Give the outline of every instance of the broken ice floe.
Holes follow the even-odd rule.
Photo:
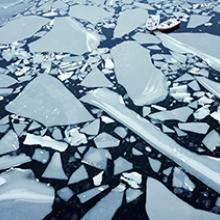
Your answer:
[[[53,77],[48,75],[42,75],[37,77],[26,86],[19,95],[6,106],[7,111],[29,118],[33,119],[40,122],[46,126],[73,124],[79,123],[92,120],[93,117],[85,108],[80,102],[60,81]]]
[[[189,122],[185,123],[179,123],[178,126],[181,130],[188,131],[200,134],[206,134],[210,126],[206,123],[200,122]]]
[[[58,151],[62,152],[66,150],[68,146],[67,143],[59,141],[57,141],[48,136],[40,136],[32,134],[27,133],[25,139],[23,143],[27,145],[39,145],[43,147],[46,147],[51,148]]]
[[[40,39],[30,44],[29,43],[29,47],[31,52],[54,52],[63,53],[65,52],[80,55],[91,51],[97,48],[100,40],[98,34],[85,29],[75,20],[68,17],[63,17],[61,18],[56,18],[54,23],[54,27],[44,36]]]
[[[219,219],[219,215],[205,211],[196,209],[197,208],[192,207],[177,197],[173,194],[164,186],[158,181],[153,179],[154,178],[148,178],[146,186],[147,193],[146,194],[146,211],[148,215],[151,220],[174,219],[178,216],[178,219],[182,220],[191,219],[200,220],[202,219],[217,220]],[[154,196],[157,195],[159,196]]]
[[[173,160],[182,167],[188,172],[196,177],[201,181],[218,192],[220,192],[220,188],[219,181],[220,183],[219,167],[216,162],[212,157],[201,156],[191,152],[180,145],[171,138],[161,131],[151,123],[133,111],[127,108],[121,101],[122,97],[116,93],[113,92],[107,89],[97,89],[88,93],[88,94],[82,98],[82,102],[83,101],[100,108],[104,110],[114,118],[126,126],[142,138],[152,146],[162,153],[168,157]],[[209,127],[208,124],[204,123],[202,133],[208,130]]]
[[[208,133],[205,137],[202,142],[210,151],[214,151],[217,147],[220,147],[220,135],[217,131],[213,129],[213,130]]]
[[[131,10],[126,10],[121,12],[119,15],[117,22],[117,24],[114,31],[114,37],[121,37],[126,34],[134,30],[140,26],[144,25],[147,17],[147,13],[145,10],[141,9],[129,9]],[[129,21],[129,22],[126,21],[130,20]],[[136,19],[133,19],[134,18]]]
[[[73,172],[69,179],[68,185],[69,184],[73,184],[79,182],[83,180],[88,179],[88,174],[86,170],[84,165],[81,165],[78,169]]]
[[[201,25],[206,23],[207,22],[211,19],[209,16],[200,15],[196,15],[194,14],[190,16],[190,19],[187,25],[188,28],[194,28]]]
[[[0,43],[5,44],[11,43],[17,41],[22,40],[26,38],[30,37],[36,32],[43,26],[49,22],[51,20],[38,16],[22,16],[10,22],[4,26],[0,28]]]
[[[1,174],[0,175],[1,182],[0,189],[1,194],[0,199],[0,203],[1,217],[5,219],[21,219],[26,220],[30,219],[30,212],[31,214],[31,219],[36,220],[40,220],[44,218],[48,214],[52,211],[52,206],[54,199],[54,188],[50,187],[43,183],[41,183],[35,179],[34,174],[30,169],[24,170],[26,169],[11,169]],[[12,212],[8,211],[8,209],[14,210]]]
[[[94,138],[94,142],[95,142],[97,148],[105,148],[118,147],[120,143],[120,140],[119,140],[111,135],[107,133],[103,132],[104,133],[101,133],[97,136]]]
[[[166,80],[161,72],[157,69],[153,65],[150,58],[149,51],[142,47],[138,44],[132,41],[128,41],[115,46],[111,51],[115,65],[115,71],[117,79],[120,84],[124,86],[128,94],[136,105],[143,105],[150,104],[161,101],[165,99],[167,95],[167,85]]]
[[[102,22],[105,18],[109,18],[112,17],[112,13],[111,13],[107,11],[103,8],[94,6],[84,5],[74,5],[70,7],[69,15],[79,19],[86,20],[84,21],[90,22],[95,25],[99,22]]]
[[[61,156],[60,153],[56,152],[55,152],[52,157],[47,167],[42,175],[42,177],[47,178],[58,179],[63,180],[67,180],[68,178],[65,173],[62,166]]]

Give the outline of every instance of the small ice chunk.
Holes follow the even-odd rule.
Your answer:
[[[86,144],[88,142],[87,139],[86,135],[79,132],[78,129],[79,128],[73,128],[69,130],[66,130],[65,132],[68,143],[72,146],[77,146],[81,144]]]
[[[115,65],[115,72],[118,82],[123,86],[124,86],[129,96],[133,100],[134,104],[139,106],[156,103],[165,99],[168,93],[167,84],[166,80],[163,74],[152,64],[150,55],[148,50],[142,47],[134,41],[126,41],[114,47],[111,51]]]
[[[14,131],[12,130],[10,130],[1,138],[0,143],[0,155],[8,153],[15,151],[19,148],[19,143],[18,138]]]
[[[90,219],[99,220],[112,220],[113,217],[115,213],[122,203],[123,195],[124,193],[119,191],[113,190],[111,192],[104,197],[91,209],[80,219],[83,220],[92,220]]]
[[[121,157],[117,158],[114,162],[114,175],[116,175],[125,171],[132,169],[133,166],[132,163],[131,163],[125,159]]]
[[[7,155],[1,156],[0,159],[0,170],[8,169],[9,168],[19,166],[23,164],[27,163],[31,161],[31,158],[30,157],[23,153],[21,153],[21,154],[13,156]]]
[[[217,111],[213,112],[210,116],[219,122],[220,125],[220,107]]]
[[[140,26],[145,24],[147,16],[147,11],[143,9],[138,9],[130,9],[123,11],[119,14],[119,18],[118,18],[116,27],[114,31],[114,38],[122,37],[124,35],[134,30]]]
[[[188,133],[184,132],[178,128],[176,127],[174,127],[175,132],[176,132],[179,137],[187,136],[187,134]]]
[[[158,160],[150,158],[148,158],[149,160],[150,165],[152,169],[154,172],[158,172],[159,171],[161,166],[161,162]]]
[[[107,165],[107,159],[111,159],[111,155],[107,150],[101,149],[97,149],[91,146],[84,156],[82,162],[94,167],[98,168],[99,169],[105,170]]]
[[[70,7],[69,15],[74,17],[80,19],[90,22],[95,25],[99,22],[105,21],[104,20],[105,18],[109,18],[112,17],[112,13],[109,12],[104,9],[105,8],[100,7],[85,5],[74,5]]]
[[[194,80],[195,81],[190,82],[188,85],[189,87],[195,91],[200,91],[200,87],[198,83]]]
[[[114,64],[112,59],[111,58],[107,58],[104,60],[105,64],[105,68],[110,70],[114,69]]]
[[[95,120],[88,125],[86,125],[80,130],[81,132],[86,134],[89,135],[97,135],[99,131],[100,127],[100,119],[97,119]]]
[[[187,189],[185,190],[193,191],[195,187],[195,185],[190,179],[183,171],[176,167],[175,168],[173,174],[173,187],[177,187]]]
[[[165,125],[162,125],[162,131],[165,133],[174,133],[174,131]]]
[[[101,184],[103,177],[104,171],[101,171],[100,173],[93,177],[93,182],[95,186],[97,186],[101,185]]]
[[[72,184],[77,183],[81,181],[89,178],[89,177],[84,165],[81,165],[78,169],[73,172],[68,182],[68,184]]]
[[[45,136],[41,136],[33,134],[27,133],[25,139],[23,143],[27,145],[40,145],[42,147],[47,147],[58,151],[63,152],[67,149],[68,145],[67,143],[55,140],[50,137],[46,135]]]
[[[143,107],[142,112],[143,117],[144,117],[148,116],[151,112],[151,108],[149,107]]]
[[[92,70],[83,80],[80,84],[82,86],[84,86],[88,88],[103,87],[111,87],[114,85],[105,77],[104,73],[103,73],[97,68],[96,68]]]
[[[52,157],[49,163],[42,176],[44,178],[50,178],[54,179],[67,180],[68,178],[65,173],[63,169],[62,164],[60,153],[56,152],[55,152]]]
[[[187,121],[187,120],[189,117],[193,112],[193,110],[191,108],[187,107],[180,107],[173,110],[169,110],[157,112],[149,115],[150,118],[155,119],[162,121],[171,120],[177,120],[183,122]]]
[[[5,88],[13,85],[17,83],[17,80],[13,78],[8,75],[4,74],[0,74],[0,87],[5,87]]]
[[[175,82],[179,82],[188,81],[192,81],[194,79],[190,74],[186,73],[180,76],[180,77],[175,80]]]
[[[48,162],[49,158],[49,152],[47,150],[41,149],[35,149],[34,153],[32,157],[32,159],[40,162],[44,164],[46,164]]]
[[[27,126],[27,124],[26,123],[18,122],[20,123],[15,123],[11,124],[13,125],[13,128],[17,135],[20,136]]]
[[[218,82],[216,82],[212,80],[208,79],[204,77],[196,77],[196,78],[200,84],[204,87],[210,92],[213,94],[218,98],[220,98],[220,83]]]
[[[209,106],[204,106],[200,108],[195,112],[194,111],[194,115],[193,113],[195,119],[199,119],[199,120],[203,119],[210,114]]]
[[[102,192],[103,191],[109,187],[106,185],[104,185],[100,187],[96,187],[88,190],[84,192],[77,195],[77,196],[80,200],[81,203],[84,203],[91,199]]]
[[[158,181],[152,178],[148,178],[147,182],[146,191],[147,189],[146,198],[146,211],[150,220],[159,220],[164,219],[169,220],[178,218],[178,220],[187,220],[191,219],[198,220],[206,219],[211,220],[219,220],[219,215],[209,212],[197,209],[189,205],[177,197]]]
[[[126,199],[127,203],[128,203],[135,200],[136,199],[141,195],[144,193],[140,190],[134,189],[129,188],[129,189],[126,190]]]
[[[120,179],[127,183],[129,186],[135,189],[140,188],[140,184],[142,183],[142,178],[141,174],[138,173],[133,171],[134,172],[124,172],[121,177]]]
[[[93,117],[74,95],[63,85],[60,81],[53,77],[45,74],[37,77],[26,86],[19,95],[6,106],[6,110],[22,116],[36,120],[47,126],[74,124],[92,120]]]
[[[202,122],[189,122],[185,123],[178,123],[178,126],[181,130],[188,131],[200,134],[206,134],[210,126],[206,123]]]
[[[63,187],[65,188],[62,188],[57,191],[57,195],[66,202],[74,195],[73,191],[68,187]]]
[[[158,44],[162,41],[154,35],[149,33],[136,33],[132,38],[138,42],[140,44]]]
[[[61,17],[55,19],[54,23],[54,27],[45,35],[39,39],[29,44],[30,52],[58,52],[63,53],[65,52],[74,54],[79,55],[89,52],[97,48],[100,42],[99,36],[94,32],[88,31],[83,27],[75,20],[68,17]]]
[[[122,138],[125,138],[127,134],[127,130],[123,127],[121,126],[119,126],[115,128],[114,131],[116,134]]]
[[[219,133],[215,130],[213,130],[209,132],[205,137],[202,142],[210,151],[214,151],[217,147],[220,147],[220,137]]]
[[[97,148],[107,148],[118,147],[120,143],[120,140],[105,132],[100,133],[98,136],[97,135],[94,139],[95,145],[96,143]]]
[[[29,220],[31,215],[31,220],[39,220],[43,219],[52,211],[52,207],[54,200],[54,190],[52,187],[38,181],[37,182],[33,172],[29,169],[10,169],[0,175],[1,180],[5,183],[0,185],[0,206],[1,218],[5,219],[24,220]],[[12,209],[14,211],[8,211]]]
[[[9,23],[4,26],[0,28],[0,43],[2,44],[6,44],[22,40],[26,38],[30,37],[42,27],[50,21],[49,19],[38,16],[21,16],[9,22]]]
[[[187,28],[195,28],[206,23],[207,22],[212,18],[209,16],[200,15],[192,14],[190,17],[190,19],[187,25]]]

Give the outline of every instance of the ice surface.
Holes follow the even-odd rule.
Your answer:
[[[125,106],[122,101],[122,97],[116,93],[105,88],[101,89],[97,89],[88,93],[81,100],[102,109],[107,112],[110,116],[114,118],[134,132],[148,143],[153,147],[181,166],[181,167],[204,183],[218,192],[220,192],[220,185],[219,164],[211,157],[201,156],[191,152],[180,145],[167,135],[159,130],[158,128],[147,120]],[[205,130],[207,129],[208,125],[204,123]]]
[[[100,40],[98,35],[94,32],[88,31],[81,26],[77,21],[68,17],[63,17],[61,18],[56,18],[54,22],[54,27],[44,36],[40,39],[30,44],[29,43],[29,47],[31,52],[59,52],[63,53],[66,52],[79,55],[89,52],[97,48]]]
[[[85,78],[80,84],[81,85],[89,88],[102,87],[111,87],[114,85],[105,77],[104,73],[101,72],[98,68],[94,68]]]
[[[180,107],[173,110],[169,110],[157,112],[149,115],[150,118],[155,119],[162,121],[171,120],[176,120],[180,121],[185,122],[193,112],[193,110],[191,108],[187,107]]]
[[[25,154],[24,153],[20,153],[22,154],[12,156],[8,155],[1,156],[0,159],[0,170],[8,169],[9,168],[19,166],[23,164],[27,163],[31,161],[31,158]]]
[[[45,184],[35,181],[34,173],[30,170],[16,169],[10,169],[0,175],[1,180],[5,183],[0,185],[0,204],[1,218],[5,219],[24,220],[30,220],[30,212],[31,214],[31,219],[36,220],[41,220],[48,214],[52,211],[52,206],[54,198],[54,188],[50,187]],[[12,209],[14,211],[8,211]]]
[[[220,41],[220,37],[216,35],[214,35],[207,33],[173,33],[168,35],[157,32],[156,34],[161,40],[165,47],[166,47],[176,52],[183,53],[191,53],[201,57],[203,59],[213,68],[218,71],[220,71],[220,54],[216,46],[217,45],[219,45]],[[212,42],[211,44],[209,43]]]
[[[1,138],[0,143],[0,155],[8,153],[15,151],[19,148],[19,144],[17,136],[12,130],[10,130]]]
[[[72,190],[68,187],[63,187],[65,188],[62,188],[57,191],[57,195],[65,201],[67,202],[74,194]]]
[[[209,132],[205,137],[202,142],[210,151],[214,151],[217,147],[220,147],[220,137],[219,133],[215,130],[213,130]]]
[[[100,133],[98,136],[97,135],[94,139],[94,143],[95,142],[97,148],[107,148],[118,147],[120,143],[120,140],[119,140],[111,135],[105,132]]]
[[[147,11],[142,9],[128,9],[130,10],[123,11],[119,14],[119,18],[118,18],[116,27],[114,31],[114,37],[121,37],[126,34],[136,29],[136,28],[145,24],[147,16]]]
[[[84,165],[81,165],[78,169],[74,171],[69,180],[68,184],[71,184],[79,182],[83,180],[88,179],[88,177],[89,177]]]
[[[117,158],[114,162],[114,175],[116,175],[125,171],[132,169],[133,166],[132,163],[131,163],[125,159],[121,157]]]
[[[17,83],[17,80],[9,76],[4,74],[0,74],[0,87],[8,87]]]
[[[61,157],[60,153],[56,152],[55,152],[51,158],[50,162],[49,163],[42,176],[42,177],[47,178],[58,179],[62,180],[66,180],[68,179],[63,169],[62,164]]]
[[[175,168],[173,174],[173,187],[178,187],[183,188],[190,191],[193,191],[195,187],[195,185],[185,173],[180,169],[176,167]]]
[[[187,25],[187,28],[196,28],[196,27],[206,23],[207,22],[211,19],[211,17],[202,15],[198,15],[194,14],[190,16],[190,19]]]
[[[82,162],[94,167],[98,168],[99,169],[106,169],[107,163],[107,159],[111,159],[111,157],[110,153],[106,150],[102,149],[98,149],[91,147],[89,149],[84,156]]]
[[[43,149],[38,149],[38,148],[34,150],[34,155],[33,153],[32,159],[40,162],[44,164],[48,162],[47,161],[49,160],[49,152]]]
[[[79,123],[92,120],[93,117],[68,89],[63,85],[60,81],[53,77],[48,75],[41,75],[29,83],[16,98],[9,103],[6,107],[7,111],[29,118],[33,119],[40,122],[46,126],[73,124]]]
[[[93,219],[98,220],[103,220],[103,219],[107,220],[111,220],[117,210],[120,206],[122,202],[123,194],[123,192],[115,191],[113,190],[103,198],[91,209],[80,219],[83,220],[89,220]]]
[[[220,98],[220,83],[209,79],[204,77],[196,77],[196,78],[200,84],[204,87],[210,92],[216,96],[218,98]]]
[[[112,17],[112,13],[111,13],[107,11],[103,8],[94,6],[84,5],[75,5],[70,7],[69,15],[79,19],[82,19],[86,21],[90,22],[95,25],[99,22],[102,22],[105,18]]]
[[[162,220],[175,219],[184,220],[188,219],[199,220],[217,220],[219,219],[219,215],[205,211],[196,209],[192,207],[177,197],[166,188],[158,181],[148,177],[146,189],[147,190],[146,199],[146,209],[148,216],[151,220]]]
[[[95,120],[88,125],[87,125],[80,130],[81,132],[89,135],[97,135],[99,131],[100,125],[100,119],[97,119]]]
[[[206,134],[210,126],[206,123],[200,122],[190,122],[186,123],[178,123],[178,126],[181,130],[188,131],[200,134]]]
[[[66,130],[65,132],[68,143],[72,146],[77,146],[81,144],[85,144],[87,143],[87,139],[86,135],[79,132],[78,129],[79,128],[73,128],[69,130]]]
[[[144,193],[140,190],[134,189],[129,188],[129,189],[126,190],[126,199],[127,203],[128,203],[136,199],[141,195]]]
[[[133,171],[134,172],[126,172],[122,173],[121,180],[123,180],[125,182],[131,187],[135,189],[140,188],[140,184],[142,183],[142,178],[141,174],[138,173]]]
[[[108,188],[108,186],[104,185],[100,187],[96,187],[88,190],[84,192],[77,195],[77,196],[80,200],[81,203],[84,203],[91,199],[100,193],[104,190]]]
[[[138,42],[140,44],[159,44],[161,42],[159,38],[158,39],[155,35],[148,33],[136,33],[132,38]]]
[[[50,21],[49,19],[38,16],[22,16],[10,22],[4,26],[0,28],[0,43],[8,44],[9,43],[13,43],[11,42],[22,40],[26,38],[30,37],[42,27]]]
[[[115,128],[114,131],[116,134],[122,138],[125,138],[127,134],[127,130],[123,127],[119,126]]]
[[[149,51],[139,45],[135,42],[131,41],[127,41],[120,44],[114,47],[111,51],[115,65],[115,71],[117,79],[120,84],[124,86],[128,94],[136,105],[142,105],[155,103],[161,101],[165,99],[167,95],[167,86],[165,78],[159,70],[155,68],[151,61]]]
[[[150,165],[154,172],[158,172],[159,171],[161,166],[161,162],[160,161],[155,159],[149,158],[149,161]]]
[[[58,151],[62,152],[66,150],[68,146],[68,144],[67,143],[55,140],[50,137],[45,135],[46,136],[41,136],[28,133],[27,132],[25,139],[23,143],[27,145],[40,145],[42,147],[46,147],[51,148]]]

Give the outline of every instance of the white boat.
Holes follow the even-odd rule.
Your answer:
[[[147,30],[152,31],[156,30],[160,22],[160,15],[149,15],[146,22],[146,26]]]
[[[168,21],[162,22],[162,23],[158,25],[157,29],[162,32],[167,32],[165,33],[170,32],[176,30],[178,28],[179,28],[181,22],[175,18],[171,18],[171,19],[166,20]]]

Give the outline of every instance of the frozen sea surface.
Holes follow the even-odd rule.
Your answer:
[[[220,1],[214,0],[105,0],[0,0],[0,213],[0,219],[9,220],[99,220],[171,220],[175,219],[190,220],[220,220],[220,69]],[[174,17],[181,21],[180,27],[171,33],[150,32],[145,28],[146,18],[152,14],[159,14],[162,22]]]

